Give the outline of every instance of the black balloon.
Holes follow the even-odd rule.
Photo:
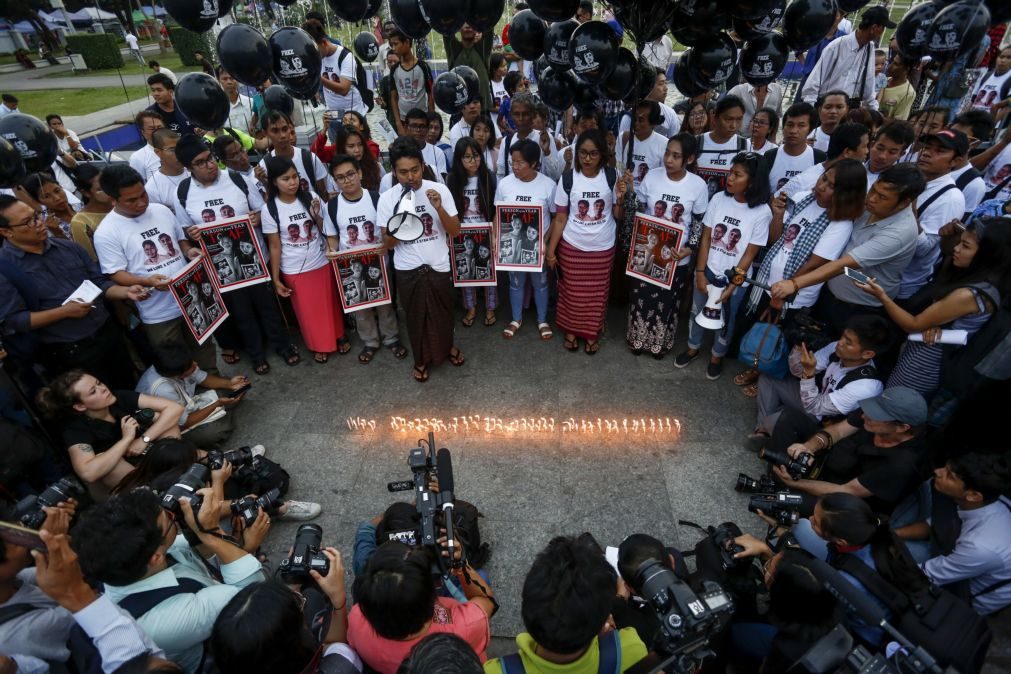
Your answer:
[[[733,30],[739,37],[745,40],[753,39],[776,30],[781,26],[786,6],[786,0],[776,0],[775,4],[766,15],[756,20],[745,20],[734,17],[732,21]]]
[[[383,3],[383,0],[369,0],[368,7],[365,15],[362,20],[366,20],[375,17],[378,13]]]
[[[805,51],[824,38],[835,22],[836,6],[834,0],[792,0],[785,10],[783,22],[783,32],[791,49],[797,51]]]
[[[850,13],[858,11],[869,4],[870,0],[836,0],[836,4],[840,10],[846,13]]]
[[[624,100],[635,90],[637,71],[637,58],[630,50],[624,47],[620,47],[612,69],[611,73],[597,84],[598,88],[606,98],[614,100]]]
[[[494,30],[505,8],[505,0],[470,0],[469,9],[466,16],[466,22],[475,30],[481,32],[486,32]]]
[[[579,0],[530,0],[528,4],[530,8],[537,16],[546,21],[553,22],[557,22],[566,20],[574,16],[579,4]]]
[[[927,30],[941,8],[937,3],[927,1],[913,7],[909,10],[898,24],[894,35],[899,53],[905,58],[913,62],[919,61],[926,54],[927,36]]]
[[[707,89],[695,82],[688,68],[687,63],[690,53],[693,48],[689,48],[679,57],[676,63],[672,81],[675,87],[685,96],[690,98],[698,95],[704,93]]]
[[[434,31],[446,36],[450,36],[456,33],[462,26],[466,19],[466,4],[455,0],[417,0],[422,14]]]
[[[320,86],[322,59],[318,48],[309,35],[303,29],[288,26],[280,29],[271,35],[269,41],[272,51],[272,70],[275,81],[283,85],[292,96],[307,101],[316,94]]]
[[[557,71],[569,70],[571,66],[569,55],[569,49],[572,32],[579,26],[578,20],[572,19],[565,21],[561,21],[551,24],[546,31],[544,41],[544,55],[553,69]]]
[[[984,0],[991,14],[991,21],[994,25],[1011,21],[1011,3],[1006,0]]]
[[[468,94],[468,102],[481,99],[481,86],[478,73],[471,67],[464,65],[459,65],[450,70],[462,78],[466,85]]]
[[[760,20],[769,14],[779,4],[779,0],[733,0],[730,4],[729,10],[733,18],[749,21],[753,21]]]
[[[264,106],[268,109],[283,112],[290,117],[293,113],[294,109],[294,100],[290,94],[281,85],[275,84],[265,89],[263,93]]]
[[[435,104],[445,113],[451,115],[457,113],[470,100],[467,85],[463,78],[454,72],[448,71],[440,75],[435,81],[433,87],[433,96]]]
[[[346,21],[353,22],[361,21],[365,16],[369,8],[369,0],[327,0],[330,7],[338,17]]]
[[[927,30],[926,54],[939,63],[947,62],[978,48],[987,32],[990,24],[990,13],[986,6],[976,0],[963,0],[942,9],[933,20]]]
[[[422,14],[417,0],[390,0],[389,3],[391,19],[404,34],[415,40],[424,38],[431,32],[431,28]]]
[[[222,30],[217,37],[217,51],[219,60],[222,66],[236,80],[248,86],[257,87],[270,77],[272,68],[272,54],[270,46],[262,34],[248,24],[234,23]]]
[[[658,70],[643,59],[639,59],[638,67],[637,82],[636,86],[631,95],[637,100],[645,99],[656,85]]]
[[[0,137],[10,143],[19,153],[26,169],[30,172],[49,170],[58,155],[58,140],[48,125],[33,116],[15,111],[0,118]],[[5,170],[10,170],[5,166]]]
[[[219,17],[219,0],[164,0],[163,4],[164,8],[182,27],[194,32],[201,33],[205,32],[213,26]]]
[[[541,73],[551,65],[543,54],[533,62],[532,66],[535,81],[540,81]]]
[[[4,138],[0,137],[0,188],[12,188],[22,183],[27,173],[21,154],[9,141]]]
[[[697,83],[708,88],[713,88],[725,82],[730,78],[737,60],[737,49],[733,40],[725,33],[720,33],[712,38],[694,46],[687,64],[690,72]]]
[[[174,95],[176,104],[193,125],[205,130],[216,130],[226,125],[230,111],[230,104],[228,96],[216,78],[202,72],[193,72],[185,75],[179,79]]]
[[[546,27],[544,21],[537,17],[530,9],[519,11],[510,22],[508,32],[509,44],[517,55],[526,60],[536,60],[543,52]]]
[[[576,77],[575,79],[576,85],[573,103],[574,107],[579,111],[591,111],[596,109],[597,102],[600,98],[600,94],[596,86],[586,82]]]
[[[652,42],[663,36],[667,27],[663,21],[658,21],[651,8],[643,5],[629,8],[616,7],[613,16],[623,28],[644,43]]]
[[[602,21],[590,21],[580,25],[573,31],[569,45],[569,58],[574,73],[580,78],[592,84],[596,84],[606,79],[614,68],[618,53],[619,41],[613,29]]]
[[[298,0],[274,0],[276,3],[283,7],[288,7],[294,4]]]
[[[228,14],[231,10],[233,4],[233,0],[219,0],[218,16],[219,18],[223,17]]]
[[[741,74],[747,82],[756,87],[770,84],[779,76],[785,67],[789,56],[789,47],[784,37],[777,33],[770,33],[746,42],[740,53],[740,64]]]
[[[677,7],[670,21],[670,29],[672,34],[678,42],[688,46],[693,46],[730,26],[730,15],[722,0],[683,0]]]
[[[370,32],[364,31],[356,35],[353,43],[354,51],[360,60],[367,62],[374,62],[378,56],[379,50],[379,46],[375,36]]]
[[[576,90],[576,77],[569,71],[558,71],[549,65],[543,69],[538,79],[538,95],[549,108],[557,112],[562,112],[571,106],[574,102]]]

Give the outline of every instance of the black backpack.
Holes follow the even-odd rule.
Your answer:
[[[923,647],[936,658],[941,666],[954,666],[964,674],[980,671],[992,638],[992,633],[986,620],[969,605],[944,588],[932,585],[923,591],[907,594],[894,587],[855,555],[843,554],[833,561],[832,566],[852,576],[886,607],[891,614],[890,624],[915,644]]]
[[[185,211],[188,195],[193,177],[187,177],[181,181],[177,187],[177,198]],[[244,178],[237,172],[227,168],[227,174],[232,181],[242,192],[248,198],[249,192],[249,188]]]
[[[369,85],[367,74],[362,64],[356,56],[354,56],[350,50],[344,48],[338,59],[338,72],[347,57],[350,56],[354,59],[355,65],[355,81],[354,85],[370,113],[374,109],[374,95]]]

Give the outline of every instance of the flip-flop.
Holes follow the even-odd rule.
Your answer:
[[[241,357],[233,350],[228,350],[232,352],[227,353],[223,350],[221,354],[222,360],[227,364],[233,365],[241,361]]]
[[[503,331],[503,337],[506,339],[511,339],[521,327],[522,323],[518,321],[511,321],[508,325]]]
[[[358,356],[358,361],[363,364],[367,364],[371,362],[378,350],[377,348],[373,347],[365,346],[362,350]]]
[[[600,347],[599,341],[587,341],[584,346],[584,352],[589,355],[595,355],[599,351]]]
[[[412,370],[412,375],[415,380],[419,383],[423,383],[428,381],[429,375],[427,366],[415,366]]]
[[[399,341],[391,344],[388,347],[396,358],[399,360],[404,358],[408,355],[408,351]]]
[[[254,363],[254,372],[259,375],[265,375],[270,371],[270,367],[269,363],[265,360],[259,360]]]
[[[294,345],[289,345],[286,350],[281,353],[281,355],[285,360],[286,364],[289,366],[295,366],[300,363],[301,359],[297,349]]]
[[[461,322],[464,327],[470,327],[474,324],[476,317],[476,312],[472,313],[474,314],[469,314],[465,315]]]
[[[741,391],[746,397],[753,398],[757,397],[758,393],[758,383],[753,383],[745,386],[741,387]]]
[[[342,337],[337,341],[338,352],[340,355],[344,355],[351,351],[352,346],[350,340],[346,337]]]
[[[752,369],[748,369],[736,375],[733,381],[735,385],[742,386],[747,386],[756,382],[759,376],[759,371]]]
[[[494,312],[488,311],[486,314],[484,321],[484,325],[488,327],[495,325],[497,322],[497,317]]]
[[[329,354],[318,352],[314,354],[314,362],[321,364],[326,364],[329,358]]]
[[[449,354],[449,359],[452,365],[457,367],[461,366],[466,362],[464,356],[458,347],[453,347]]]
[[[553,338],[553,332],[549,324],[545,323],[538,324],[538,328],[540,335],[541,340],[548,341]]]
[[[570,352],[574,352],[578,350],[578,337],[566,335],[564,339],[564,348]]]

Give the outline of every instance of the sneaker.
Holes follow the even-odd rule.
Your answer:
[[[285,503],[286,510],[284,514],[276,517],[277,520],[296,521],[306,521],[316,518],[321,512],[321,506],[317,503],[292,500],[287,500]]]
[[[686,367],[699,356],[699,350],[692,353],[688,349],[677,356],[674,361],[674,367],[680,369]]]
[[[257,444],[249,448],[251,452],[254,457],[261,457],[265,455],[266,451],[265,447],[261,444]]]
[[[717,362],[710,361],[706,370],[706,379],[713,381],[719,379],[721,376],[723,368],[723,359]]]

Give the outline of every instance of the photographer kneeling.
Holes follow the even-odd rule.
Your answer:
[[[140,625],[169,657],[190,672],[197,672],[204,657],[203,643],[210,635],[219,613],[242,587],[265,580],[260,563],[250,554],[230,541],[218,526],[227,469],[213,471],[211,488],[197,490],[203,501],[197,513],[193,512],[189,499],[159,498],[152,491],[140,490],[114,496],[85,513],[73,531],[72,545],[79,556],[82,569],[88,578],[105,584],[106,596],[135,615]],[[182,518],[208,557],[215,556],[220,567],[221,582],[209,572],[206,560],[188,543],[176,519]]]

